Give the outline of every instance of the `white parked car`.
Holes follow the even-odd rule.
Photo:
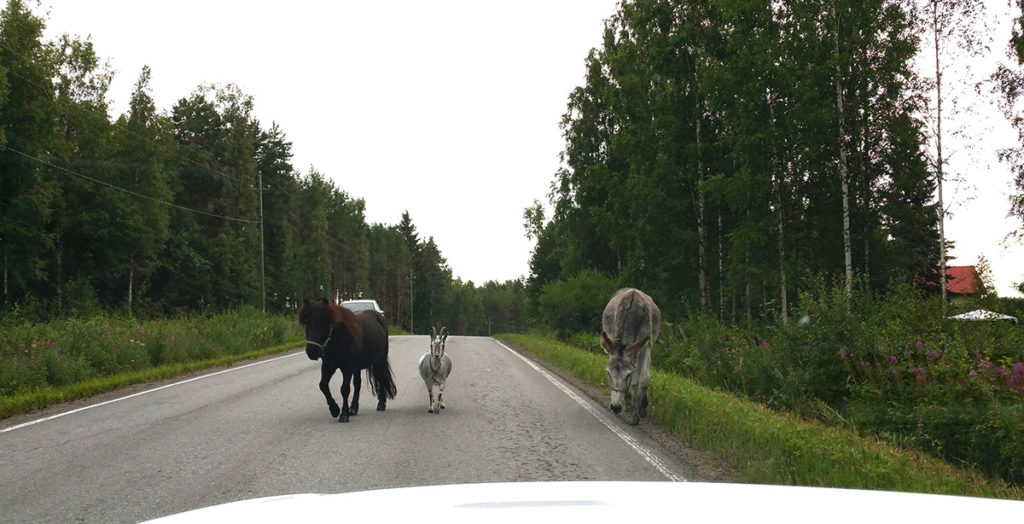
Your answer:
[[[356,299],[354,300],[347,300],[342,302],[341,305],[354,312],[365,310],[374,310],[384,316],[384,312],[375,299]]]

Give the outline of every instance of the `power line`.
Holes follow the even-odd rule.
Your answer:
[[[97,179],[54,164],[52,163],[8,146],[3,146],[4,149],[58,170],[125,193],[171,207],[198,214],[226,220],[244,223],[256,224],[260,223],[259,221],[230,217],[193,209],[166,201],[117,186],[108,182]]]

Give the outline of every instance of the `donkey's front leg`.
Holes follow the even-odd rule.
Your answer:
[[[428,413],[434,413],[435,401],[433,387],[429,382],[426,385],[428,393]]]
[[[319,384],[319,388],[325,397],[332,417],[338,417],[341,411],[338,405],[333,398],[329,389],[329,383],[334,373],[335,369],[328,366],[325,361],[322,365],[321,379]]]
[[[646,409],[648,406],[648,391],[650,384],[650,378],[645,379],[642,375],[636,383],[632,393],[634,414],[630,425],[637,425],[642,417],[646,418]]]
[[[439,409],[444,409],[445,405],[442,397],[445,386],[444,382],[439,383],[439,389],[437,398]]]
[[[342,404],[339,422],[349,422],[349,418],[351,413],[349,403],[348,396],[350,392],[350,386],[352,375],[348,372],[342,371],[343,379],[341,387]]]

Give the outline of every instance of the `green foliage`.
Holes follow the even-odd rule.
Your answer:
[[[413,318],[419,333],[436,323],[453,326],[454,333],[486,334],[496,324],[503,330],[519,330],[523,323],[522,303],[513,304],[522,285],[515,282],[480,287],[456,281],[433,238],[418,234],[407,212],[398,226],[366,224],[365,202],[336,187],[330,176],[312,169],[302,174],[291,165],[292,145],[276,123],[266,128],[254,117],[254,100],[234,84],[199,86],[164,112],[155,106],[150,87],[152,71],[144,66],[131,94],[128,112],[111,121],[108,115],[108,89],[114,76],[90,40],[62,36],[53,41],[43,40],[44,21],[20,0],[10,0],[0,17],[0,266],[4,274],[0,314],[36,321],[119,312],[146,318],[230,311],[247,304],[290,315],[305,298],[377,298],[392,323],[408,329]],[[155,359],[187,350],[177,347],[166,351],[150,347]]]
[[[922,152],[925,136],[916,116],[919,100],[912,63],[918,43],[908,6],[882,0],[779,3],[747,0],[677,3],[662,0],[624,1],[606,23],[604,41],[585,60],[586,83],[572,91],[562,123],[565,167],[556,173],[552,195],[555,214],[544,227],[530,226],[538,241],[531,261],[530,296],[536,300],[544,286],[588,269],[620,276],[659,298],[670,316],[691,312],[756,318],[785,317],[807,274],[844,275],[844,231],[849,233],[851,265],[875,289],[928,280],[935,250],[938,214],[930,200],[934,182]],[[843,224],[844,197],[850,205],[850,227]],[[851,195],[842,196],[844,181]]]
[[[169,364],[180,364],[245,353],[258,349],[302,340],[301,330],[291,317],[264,315],[249,306],[233,312],[227,312],[208,317],[183,316],[175,319],[146,321],[108,316],[81,317],[39,324],[9,321],[0,325],[0,396],[13,396],[42,388],[68,386],[82,381],[142,370]]]
[[[750,401],[703,387],[688,379],[654,370],[650,394],[649,421],[665,428],[690,446],[715,452],[732,463],[750,482],[995,497],[1018,499],[1024,498],[1024,491],[1000,481],[988,479],[968,468],[957,468],[947,463],[870,438],[861,437],[852,431],[833,428],[767,409]],[[607,358],[539,337],[517,335],[500,338],[594,385],[604,385]],[[705,331],[715,331],[714,327],[706,327]]]
[[[744,328],[727,326],[707,317],[666,325],[662,332],[664,346],[656,346],[651,356],[655,366],[692,379],[705,386],[741,395],[773,408],[797,413],[804,417],[864,431],[904,446],[920,449],[956,463],[966,463],[986,474],[1024,484],[1024,464],[1013,451],[1024,436],[1020,418],[1024,387],[1024,330],[1010,323],[983,322],[957,323],[943,319],[940,298],[928,296],[906,286],[884,296],[861,292],[848,299],[843,286],[821,286],[808,290],[801,299],[800,321],[784,325],[751,325]],[[978,304],[967,302],[956,306],[970,311]]]
[[[572,278],[551,283],[544,287],[539,299],[539,317],[545,325],[549,326],[561,336],[574,332],[600,333],[601,328],[601,315],[608,301],[617,289],[621,287],[619,280],[605,276],[596,271],[582,271]]]

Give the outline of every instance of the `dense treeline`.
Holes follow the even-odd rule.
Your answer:
[[[599,353],[600,311],[617,286],[643,287],[663,308],[662,336],[652,347],[652,366],[772,407],[913,447],[1019,485],[1024,482],[1024,461],[1020,457],[1024,356],[1021,327],[1011,322],[954,323],[947,315],[982,307],[1021,316],[1024,301],[994,297],[984,261],[979,262],[983,293],[948,302],[937,281],[943,257],[941,188],[943,161],[938,123],[939,81],[918,76],[911,65],[926,44],[969,30],[978,4],[971,0],[911,2],[887,0],[789,0],[638,0],[622,3],[606,24],[603,45],[586,58],[586,83],[572,92],[563,121],[564,165],[555,178],[550,221],[538,202],[523,213],[529,236],[537,238],[527,291],[541,319],[575,344]],[[1002,108],[1024,138],[1020,105],[1024,79],[1018,68],[1001,67],[988,86],[1002,96]],[[1013,216],[1024,217],[1024,153],[1019,146],[1001,153],[1014,170],[1020,192],[1008,205]],[[1023,16],[1015,19],[1011,48],[1019,66],[1024,61]],[[923,54],[941,72],[940,54]]]
[[[377,298],[393,323],[421,332],[443,322],[455,333],[485,334],[495,322],[504,330],[517,330],[522,324],[523,285],[519,282],[489,283],[481,287],[455,279],[432,238],[421,239],[407,213],[398,225],[366,224],[364,200],[352,197],[315,169],[301,174],[291,163],[291,144],[276,123],[268,127],[254,118],[253,99],[234,86],[200,86],[166,112],[159,111],[150,95],[150,70],[144,67],[131,95],[128,112],[111,121],[107,95],[112,76],[90,41],[64,36],[53,42],[42,41],[44,22],[19,0],[10,0],[0,20],[0,301],[7,312],[29,320],[112,311],[152,317],[180,312],[215,312],[247,305],[290,314],[304,297]]]
[[[786,320],[799,294],[818,277],[837,278],[849,290],[857,283],[881,293],[906,283],[938,289],[935,274],[940,259],[939,212],[936,200],[936,164],[929,151],[932,129],[923,124],[934,83],[919,77],[911,67],[926,29],[910,3],[890,0],[709,1],[639,0],[623,3],[606,24],[603,44],[586,58],[586,83],[572,92],[562,124],[566,145],[551,197],[555,215],[545,222],[539,203],[525,214],[538,238],[531,266],[530,295],[539,299],[548,284],[573,279],[587,269],[648,290],[672,317],[699,313],[737,321],[754,318]]]

